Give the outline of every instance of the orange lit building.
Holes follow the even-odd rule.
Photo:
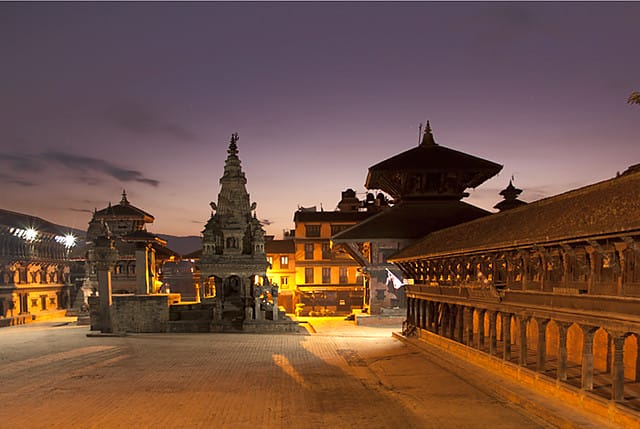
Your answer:
[[[269,265],[266,273],[270,283],[279,285],[279,306],[283,306],[288,313],[293,313],[295,308],[294,304],[296,285],[296,275],[295,244],[292,237],[281,240],[266,240],[265,245],[265,251]]]
[[[71,251],[75,247],[77,238],[72,235],[69,230],[36,217],[0,209],[0,326],[26,323],[38,319],[64,315],[72,302],[74,290],[71,277]]]
[[[317,315],[349,314],[355,309],[362,309],[364,300],[364,280],[359,270],[360,266],[346,251],[337,251],[332,248],[331,237],[372,216],[381,207],[372,204],[369,211],[356,197],[355,191],[350,189],[342,193],[342,198],[336,211],[318,211],[314,208],[309,209],[301,208],[294,214],[295,231],[296,304],[303,304],[300,314]]]

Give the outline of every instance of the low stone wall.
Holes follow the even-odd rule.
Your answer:
[[[629,429],[640,429],[640,413],[625,408],[617,407],[615,401],[609,401],[583,390],[565,383],[559,383],[554,379],[490,355],[446,338],[440,336],[426,330],[417,328],[417,334],[420,339],[446,352],[461,358],[465,361],[484,368],[500,376],[505,376],[516,380],[523,385],[538,392],[594,414]],[[394,333],[397,338],[402,337]]]
[[[355,324],[359,326],[396,326],[400,329],[406,317],[397,315],[389,316],[379,315],[359,314],[355,314]]]
[[[162,295],[114,295],[111,310],[112,331],[115,333],[122,333],[126,332],[139,333],[167,332],[169,319],[169,295],[164,294]]]

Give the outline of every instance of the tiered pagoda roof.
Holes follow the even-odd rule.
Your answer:
[[[429,122],[427,122],[421,143],[416,147],[401,153],[370,167],[365,185],[369,189],[381,189],[397,200],[436,198],[434,199],[452,198],[459,199],[468,195],[464,193],[465,189],[476,187],[499,172],[503,168],[499,164],[445,147],[438,145],[435,141]]]
[[[151,223],[154,221],[154,217],[150,214],[130,204],[127,198],[126,191],[123,191],[120,203],[116,205],[111,205],[111,203],[105,208],[95,212],[94,217],[101,219],[109,219],[114,218],[125,219],[144,220],[145,223]]]
[[[423,257],[432,257],[519,247],[586,239],[616,234],[636,232],[640,231],[640,171],[634,172],[630,171],[621,176],[555,196],[540,200],[487,217],[431,233],[416,243],[396,253],[392,258],[395,263]]]
[[[489,212],[461,201],[467,188],[477,186],[500,171],[502,166],[493,162],[438,145],[435,141],[428,121],[421,142],[417,147],[401,153],[370,167],[365,186],[369,189],[380,189],[392,195],[396,205],[332,237],[336,243],[351,241],[366,241],[378,239],[417,239],[433,231],[486,216]]]

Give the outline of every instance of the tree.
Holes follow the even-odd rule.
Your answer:
[[[636,91],[633,91],[630,95],[627,101],[629,105],[630,104],[636,104],[640,105],[640,92]]]

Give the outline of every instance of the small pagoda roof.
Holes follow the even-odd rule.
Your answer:
[[[449,199],[450,200],[403,201],[350,228],[335,235],[331,238],[335,243],[346,242],[354,242],[387,239],[417,239],[423,237],[431,232],[457,224],[470,221],[491,214],[487,211],[462,201]]]
[[[122,240],[128,242],[136,242],[157,243],[166,247],[167,241],[161,238],[154,234],[142,229],[143,230],[138,230],[128,234],[122,237]]]
[[[621,176],[534,202],[486,217],[432,233],[416,243],[401,250],[392,256],[393,262],[399,262],[427,257],[449,256],[459,254],[505,249],[590,239],[615,234],[640,232],[640,172],[629,171]]]
[[[293,239],[284,239],[282,240],[270,240],[265,242],[265,254],[295,254],[295,244]]]
[[[150,214],[130,204],[127,198],[125,190],[123,191],[122,198],[119,204],[115,205],[110,204],[105,208],[95,212],[94,216],[98,218],[118,218],[127,219],[144,220],[145,223],[151,223],[154,221],[154,217]]]
[[[465,172],[466,181],[462,184],[467,188],[474,188],[495,175],[502,169],[501,165],[481,158],[439,145],[435,141],[428,122],[421,142],[418,146],[394,156],[370,167],[365,185],[366,189],[384,189],[384,180],[381,180],[383,175],[395,172]]]

